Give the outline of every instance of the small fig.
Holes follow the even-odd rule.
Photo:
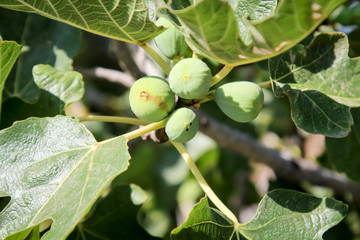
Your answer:
[[[178,56],[185,56],[190,50],[190,49],[186,43],[184,37],[178,29],[168,20],[166,18],[160,17],[156,22],[157,27],[158,26],[163,26],[167,28],[168,29],[156,37],[154,38],[155,43],[159,49],[167,58],[172,59],[173,59]]]
[[[145,121],[154,122],[159,121],[166,117],[172,110],[175,104],[175,95],[171,90],[167,81],[164,79],[157,77],[150,76],[141,78],[134,83],[130,90],[129,97],[130,106],[135,115],[139,118]]]
[[[212,75],[210,70],[208,66],[202,61],[198,59],[191,58],[187,58],[180,61],[174,66],[170,72],[169,77],[169,81],[170,87],[173,91],[176,94],[182,98],[187,99],[194,99],[202,97],[207,94],[211,86],[212,79]]]
[[[216,91],[214,95],[215,101],[219,107],[227,116],[235,121],[240,122],[249,122],[256,118],[259,113],[260,112],[264,102],[264,95],[262,90],[257,84],[250,82],[240,81],[242,82],[233,82],[225,84],[219,87]]]
[[[198,119],[195,113],[191,110],[187,108],[182,108],[175,110],[169,117],[166,123],[165,130],[165,131],[169,138],[170,139],[176,142],[183,143],[188,141],[193,138],[196,134],[198,130],[199,122],[198,124]]]

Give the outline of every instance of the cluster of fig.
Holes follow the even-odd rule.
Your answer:
[[[129,98],[131,109],[138,118],[150,122],[156,122],[167,118],[166,122],[165,131],[169,138],[173,141],[183,143],[188,141],[194,137],[198,130],[199,122],[195,113],[190,109],[186,107],[176,108],[176,94],[180,99],[191,100],[198,99],[208,95],[212,84],[212,75],[210,70],[206,63],[199,59],[193,58],[184,58],[176,63],[169,73],[169,81],[162,78],[151,76],[143,77],[136,81],[130,90]],[[264,96],[260,87],[255,83],[242,81],[228,83],[221,86],[213,93],[213,97],[218,106],[227,116],[236,121],[241,122],[249,122],[256,118],[262,107],[264,100]],[[155,41],[162,53],[170,59],[173,59],[179,56],[183,56],[184,44],[188,48],[179,30],[166,20],[161,18],[156,22],[169,28],[165,32],[156,37]]]

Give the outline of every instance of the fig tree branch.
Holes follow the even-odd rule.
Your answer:
[[[249,158],[255,161],[266,164],[274,170],[277,176],[287,180],[296,182],[307,181],[312,184],[331,188],[335,192],[339,194],[351,193],[354,199],[354,201],[360,204],[360,185],[352,182],[342,175],[334,171],[320,167],[305,159],[301,161],[297,161],[294,159],[288,159],[282,156],[280,152],[275,150],[269,149],[260,144],[257,140],[246,134],[237,130],[231,128],[219,122],[207,115],[198,111],[198,116],[200,121],[199,130],[216,141],[219,146],[233,151]]]
[[[117,41],[113,40],[111,46],[111,50],[115,56],[119,64],[123,71],[130,75],[135,79],[138,79],[145,76],[145,75],[140,69],[136,62],[135,62],[133,58],[130,50],[127,43],[121,41]]]
[[[79,72],[86,78],[96,78],[108,80],[108,81],[120,84],[125,86],[126,87],[130,88],[134,82],[134,78],[130,75],[126,73],[119,71],[116,70],[99,67],[95,67],[93,68],[75,68],[75,70]]]

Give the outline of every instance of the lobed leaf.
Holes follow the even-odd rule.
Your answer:
[[[289,52],[275,58],[271,59],[269,63],[272,81],[275,81],[278,86],[282,88],[286,85],[295,90],[303,91],[314,90],[323,93],[337,102],[352,107],[360,107],[360,58],[351,59],[348,57],[349,45],[347,36],[342,33],[324,33],[319,35],[307,46],[299,46]]]
[[[13,10],[39,14],[45,17],[66,23],[89,32],[111,38],[140,45],[149,41],[162,32],[162,28],[157,27],[149,18],[149,11],[144,0],[130,0],[122,1],[100,0],[58,1],[60,0],[0,0],[0,7],[4,7]]]
[[[0,239],[23,239],[30,233],[32,229],[47,221],[52,221],[51,228],[41,239],[64,239],[87,213],[92,205],[104,189],[113,178],[127,169],[130,157],[127,151],[127,141],[125,137],[120,137],[97,143],[94,138],[83,125],[68,117],[59,116],[52,118],[33,118],[16,123],[11,127],[0,132],[0,197],[10,196],[11,200],[0,214]]]
[[[175,240],[190,239],[255,239],[322,239],[322,235],[325,231],[339,223],[345,217],[347,210],[347,206],[331,198],[318,198],[305,194],[290,190],[279,189],[268,193],[262,200],[259,205],[256,215],[250,222],[236,226],[227,219],[218,211],[209,207],[207,198],[203,198],[199,203],[195,205],[186,222],[171,233],[171,237]]]
[[[316,134],[322,134],[332,137],[344,137],[350,132],[350,128],[353,121],[350,112],[350,107],[358,106],[360,103],[360,62],[358,58],[350,59],[348,56],[348,41],[346,35],[339,33],[319,34],[308,46],[299,45],[295,47],[288,52],[269,60],[269,68],[273,85],[274,92],[276,96],[285,95],[289,97],[292,111],[292,117],[296,125],[308,132]]]
[[[263,14],[264,19],[252,21],[240,17],[236,17],[232,8],[226,1],[218,0],[207,1],[203,0],[193,2],[187,1],[173,0],[168,10],[181,24],[180,28],[185,36],[187,42],[192,49],[198,53],[206,57],[211,58],[221,63],[231,65],[241,65],[259,61],[275,56],[284,52],[289,49],[311,33],[337,6],[344,2],[344,0],[283,0],[279,2],[275,15],[269,18],[265,18],[272,12]],[[241,36],[240,30],[244,27],[251,31],[251,36],[247,37]],[[165,10],[160,8],[160,13],[165,15]],[[246,26],[243,26],[242,22],[246,22]]]
[[[300,91],[291,89],[287,84],[283,88],[279,88],[276,83],[273,85],[274,91],[278,96],[284,94],[288,96],[290,102],[291,112],[291,116],[297,127],[314,134],[321,134],[332,137],[342,137],[347,136],[351,129],[351,125],[354,123],[350,112],[350,108],[337,102],[323,94],[316,91],[309,90]]]
[[[278,189],[271,192],[266,195],[259,204],[257,212],[254,218],[249,222],[241,226],[240,232],[249,239],[314,239],[312,240],[322,239],[323,233],[340,222],[346,215],[348,207],[342,203],[331,198],[317,198],[313,196],[291,190]]]

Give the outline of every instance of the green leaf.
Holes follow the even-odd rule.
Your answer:
[[[183,240],[187,239],[190,240],[194,239],[199,240],[217,240],[240,239],[236,237],[234,225],[231,220],[227,219],[223,214],[216,209],[210,208],[207,197],[203,197],[193,208],[186,222],[179,227],[175,229],[171,232],[171,239],[176,240]]]
[[[291,190],[278,189],[267,194],[260,203],[255,217],[249,222],[241,226],[240,232],[250,239],[322,239],[323,233],[340,222],[346,215],[348,207],[340,202],[330,198],[317,198],[313,196]]]
[[[269,67],[275,95],[278,96],[285,95],[289,97],[292,111],[292,117],[296,125],[308,132],[316,134],[321,134],[332,137],[343,137],[347,135],[353,122],[350,112],[349,106],[357,106],[360,102],[360,68],[359,59],[350,59],[348,56],[348,44],[347,37],[341,33],[334,33],[330,34],[320,34],[307,46],[298,45],[288,52],[269,60]]]
[[[1,111],[2,93],[4,88],[6,77],[7,79],[8,75],[19,55],[22,47],[15,42],[3,41],[4,42],[0,42],[0,121],[1,119]]]
[[[349,107],[338,103],[325,95],[316,91],[309,90],[311,91],[303,90],[305,91],[294,90],[289,86],[287,84],[279,88],[276,83],[273,86],[275,94],[279,96],[284,94],[288,96],[291,107],[291,116],[297,127],[314,134],[321,134],[332,137],[342,137],[347,136],[351,129],[351,126],[353,122]]]
[[[240,26],[232,8],[226,1],[216,0],[208,1],[202,0],[195,3],[190,6],[179,1],[172,1],[178,3],[177,8],[173,8],[169,10],[172,14],[178,18],[182,25],[181,29],[190,47],[198,53],[206,57],[211,58],[223,64],[236,65],[240,65],[255,62],[275,56],[289,49],[310,34],[337,6],[341,4],[345,0],[283,0],[279,2],[275,15],[262,21],[247,21],[251,34],[251,44],[242,40],[239,30]]]
[[[239,26],[239,30],[240,36],[243,41],[246,45],[250,45],[253,42],[250,29],[251,25],[246,19],[259,21],[268,18],[274,14],[277,6],[277,0],[250,0],[252,1],[244,0],[232,0],[228,1],[234,10],[235,16],[238,22]]]
[[[7,98],[16,97],[20,98],[27,103],[34,103],[38,101],[40,93],[39,89],[33,81],[32,68],[38,64],[47,64],[51,65],[57,69],[63,71],[72,70],[72,58],[77,52],[81,44],[81,31],[68,25],[47,19],[37,15],[11,11],[6,9],[0,8],[0,33],[4,39],[8,39],[16,41],[23,46],[22,52],[11,74],[10,74],[5,87],[6,92],[4,102]]]
[[[159,239],[149,235],[138,223],[136,215],[140,208],[139,204],[143,203],[134,202],[132,196],[137,195],[139,190],[139,187],[133,185],[129,186],[112,186],[110,193],[106,197],[99,199],[97,204],[96,204],[88,217],[84,222],[79,223],[74,232],[69,236],[68,240],[76,239],[77,240],[83,239],[83,240],[96,238],[97,239],[155,239]],[[144,190],[140,190],[144,194]]]
[[[41,0],[0,0],[0,7],[4,7],[9,9],[39,14],[48,18],[63,22],[92,33],[115,39],[140,45],[152,39],[157,35],[161,33],[163,29],[156,26],[148,17],[149,13],[147,6],[143,0],[112,1],[106,0],[91,0],[69,1]]]
[[[343,172],[350,178],[356,181],[360,182],[360,134],[360,108],[355,108],[357,109],[352,109],[352,115],[354,119],[354,124],[349,135],[345,138],[338,139],[330,138],[326,138],[327,158],[332,166],[339,172]]]
[[[229,2],[233,9],[234,9],[235,15],[242,19],[243,18],[247,18],[247,17],[251,20],[264,20],[268,18],[274,14],[277,4],[277,0],[230,0]]]
[[[33,69],[33,74],[35,83],[39,88],[47,91],[56,96],[67,105],[73,102],[77,101],[81,99],[84,93],[84,84],[82,76],[80,73],[73,71],[66,71],[62,72],[54,68],[49,65],[36,65]]]
[[[58,116],[54,118],[33,118],[16,123],[11,127],[0,132],[0,196],[11,196],[11,201],[0,214],[0,238],[3,239],[11,234],[13,239],[17,236],[17,232],[32,228],[45,221],[51,219],[53,223],[50,230],[41,239],[64,239],[87,213],[92,205],[111,180],[127,169],[130,157],[127,148],[127,139],[122,136],[102,142],[97,142],[87,129],[76,121],[64,116]]]
[[[285,84],[296,90],[302,91],[307,90],[314,90],[322,93],[342,104],[352,107],[360,107],[360,58],[349,59],[348,54],[349,48],[348,39],[346,35],[342,33],[327,33],[318,35],[308,46],[299,46],[294,50],[272,59],[269,64],[271,73],[272,80],[277,82],[278,87],[283,87]]]
[[[220,213],[216,210],[209,207],[207,198],[202,199],[193,209],[185,223],[173,231],[171,236],[173,240],[192,239],[252,239],[250,240],[260,239],[322,239],[322,234],[326,231],[340,222],[345,217],[348,207],[340,202],[330,198],[317,198],[307,194],[300,193],[295,191],[279,189],[266,194],[260,203],[255,217],[248,223],[235,226]]]

